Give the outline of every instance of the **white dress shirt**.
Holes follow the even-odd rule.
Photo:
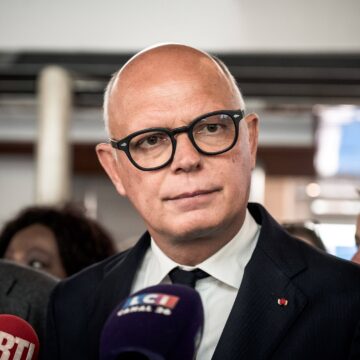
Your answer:
[[[196,281],[196,289],[199,293],[203,303],[205,319],[203,336],[197,356],[197,360],[208,360],[212,357],[233,305],[242,281],[245,267],[250,259],[257,243],[260,227],[247,210],[243,225],[235,237],[227,244],[212,256],[196,266],[210,275],[209,277]],[[174,268],[179,267],[185,270],[192,270],[196,267],[185,266],[178,264],[165,255],[160,248],[156,245],[155,241],[151,238],[151,244],[138,271],[132,289],[132,293],[146,287],[156,285],[160,283],[171,283],[168,274]]]

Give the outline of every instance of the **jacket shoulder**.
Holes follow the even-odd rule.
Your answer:
[[[305,283],[311,286],[317,286],[320,290],[325,287],[342,290],[348,289],[352,291],[360,293],[360,266],[329,254],[317,249],[310,245],[292,236],[281,227],[261,205],[255,204],[249,204],[249,209],[256,222],[261,225],[261,229],[257,247],[280,269],[289,277],[299,281],[307,279]]]
[[[87,300],[91,298],[106,275],[124,259],[130,250],[127,250],[112,256],[88,267],[73,275],[59,282],[54,291],[51,298],[60,298],[60,301],[66,301],[71,299],[72,302],[77,299],[81,303],[85,297]]]

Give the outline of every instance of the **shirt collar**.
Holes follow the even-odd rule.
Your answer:
[[[260,227],[255,221],[247,209],[244,222],[240,230],[232,240],[210,257],[197,266],[199,268],[211,275],[211,276],[224,283],[239,290],[242,277],[238,274],[243,274],[245,267],[250,259],[257,242]]]
[[[196,266],[206,272],[214,278],[234,288],[239,289],[242,277],[238,275],[243,273],[246,265],[250,259],[256,245],[259,233],[260,226],[255,221],[247,209],[246,214],[242,227],[232,240],[210,257]],[[186,270],[191,270],[196,267],[185,266],[178,264],[171,259],[160,249],[151,237],[151,251],[152,255],[150,261],[150,267],[153,271],[149,275],[149,280],[153,283],[158,283],[164,280],[170,271],[178,266]]]

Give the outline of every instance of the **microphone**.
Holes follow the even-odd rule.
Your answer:
[[[39,351],[39,340],[37,334],[28,322],[14,315],[0,314],[0,360],[37,360]]]
[[[195,358],[202,337],[204,318],[203,306],[198,292],[189,287],[181,285],[156,285],[139,291],[131,295],[119,304],[110,315],[103,328],[100,341],[100,360],[191,360]]]

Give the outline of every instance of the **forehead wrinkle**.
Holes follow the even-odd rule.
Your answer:
[[[156,127],[164,127],[171,128],[188,124],[196,117],[208,112],[217,110],[228,109],[230,106],[224,106],[226,99],[216,95],[211,87],[209,88],[207,100],[194,98],[193,92],[189,91],[189,96],[185,90],[185,96],[181,96],[181,103],[179,103],[177,96],[177,89],[181,87],[181,94],[186,87],[193,88],[197,86],[195,85],[186,81],[174,81],[163,86],[159,85],[143,91],[150,91],[152,96],[145,96],[145,101],[140,104],[125,106],[128,102],[126,98],[131,99],[136,95],[136,90],[127,92],[120,98],[123,105],[119,105],[119,111],[116,117],[118,125],[120,119],[127,121],[126,128],[126,133],[122,133],[121,136],[125,136],[133,132],[147,128]],[[199,110],[190,118],[186,112],[186,104],[191,101],[191,106]],[[146,113],[142,112],[142,108],[146,109]]]
[[[155,81],[148,85],[139,87],[133,83],[126,87],[117,90],[116,99],[117,97],[117,107],[121,108],[122,111],[131,110],[131,107],[137,108],[141,106],[152,105],[157,108],[167,108],[176,104],[178,100],[178,95],[181,95],[181,101],[194,100],[192,92],[198,90],[200,94],[208,93],[209,97],[212,101],[217,98],[221,101],[229,101],[232,97],[235,101],[235,97],[232,90],[228,85],[227,82],[222,81],[223,78],[208,77],[204,78],[190,76],[188,77],[177,77],[164,81]],[[149,92],[149,96],[142,97],[142,104],[136,104],[136,96],[140,94],[146,96]],[[116,97],[114,93],[113,98]]]

